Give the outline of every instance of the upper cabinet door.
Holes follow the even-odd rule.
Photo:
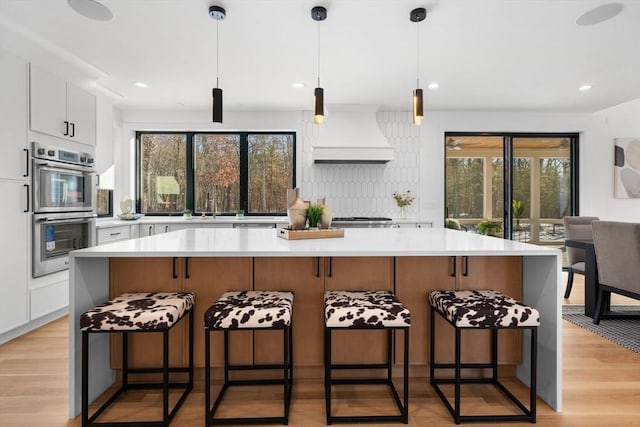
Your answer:
[[[0,80],[0,117],[2,117],[2,126],[0,126],[0,178],[25,180],[27,175],[29,156],[25,150],[27,146],[27,63],[19,58],[0,50],[0,68],[2,76]]]
[[[30,70],[30,126],[31,130],[47,134],[58,137],[68,138],[69,130],[66,124],[66,84],[65,80],[44,71],[35,66],[31,65]]]
[[[95,96],[67,82],[63,79],[48,73],[32,65],[30,77],[30,126],[31,130],[90,145],[95,145],[96,137],[96,100]]]
[[[67,119],[70,123],[70,130],[69,135],[72,140],[95,146],[96,134],[96,100],[95,96],[79,88],[72,84],[67,83]]]

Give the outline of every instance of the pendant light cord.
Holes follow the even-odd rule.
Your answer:
[[[419,81],[419,76],[420,56],[420,48],[419,27],[419,23],[421,22],[416,22],[417,28],[417,33],[416,54],[417,59],[416,66],[416,73],[417,81],[416,88],[420,88]]]
[[[220,19],[216,20],[216,88],[219,88],[219,20]]]
[[[317,21],[317,73],[318,87],[320,87],[320,21]]]

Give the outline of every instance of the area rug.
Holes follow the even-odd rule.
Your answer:
[[[580,305],[564,305],[562,308],[562,318],[566,320],[613,342],[636,353],[640,353],[640,319],[605,319],[601,320],[599,325],[594,325],[591,318],[584,315],[584,306]],[[639,312],[640,306],[617,306],[612,308],[619,312],[632,311]]]
[[[640,354],[640,319],[605,319],[601,320],[599,325],[594,325],[591,318],[584,314],[584,306],[580,305],[565,305],[563,308],[563,319],[575,324],[596,334],[616,343],[616,344]],[[640,306],[615,306],[613,309],[617,312],[633,311],[637,312],[640,311]]]

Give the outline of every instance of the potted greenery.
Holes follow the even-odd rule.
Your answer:
[[[493,236],[497,234],[497,233],[501,231],[501,224],[498,222],[485,219],[478,223],[476,227],[479,234],[487,235],[491,235]]]
[[[309,204],[306,214],[308,222],[310,228],[317,228],[319,222],[322,216],[324,209],[323,205],[317,204]]]
[[[184,209],[183,214],[184,218],[190,219],[192,216],[192,210],[190,209]]]
[[[512,203],[512,214],[513,216],[516,220],[516,229],[520,229],[520,219],[523,217],[525,209],[525,205],[524,201],[518,200],[513,200]]]
[[[243,217],[244,215],[244,210],[242,209],[238,209],[236,213],[236,217]]]
[[[394,192],[392,195],[395,201],[397,206],[401,209],[403,219],[406,218],[406,207],[411,205],[415,198],[411,193],[409,189],[403,193]]]

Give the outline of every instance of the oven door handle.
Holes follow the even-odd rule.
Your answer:
[[[90,173],[95,173],[95,169],[82,166],[78,166],[70,164],[59,163],[53,163],[45,161],[35,161],[35,165],[40,169],[54,170],[54,171],[63,169],[64,170],[78,171],[78,172],[91,174]]]
[[[64,219],[49,218],[45,217],[46,218],[41,218],[36,220],[37,222],[48,223],[70,223],[87,222],[93,219],[95,217],[83,217]]]

